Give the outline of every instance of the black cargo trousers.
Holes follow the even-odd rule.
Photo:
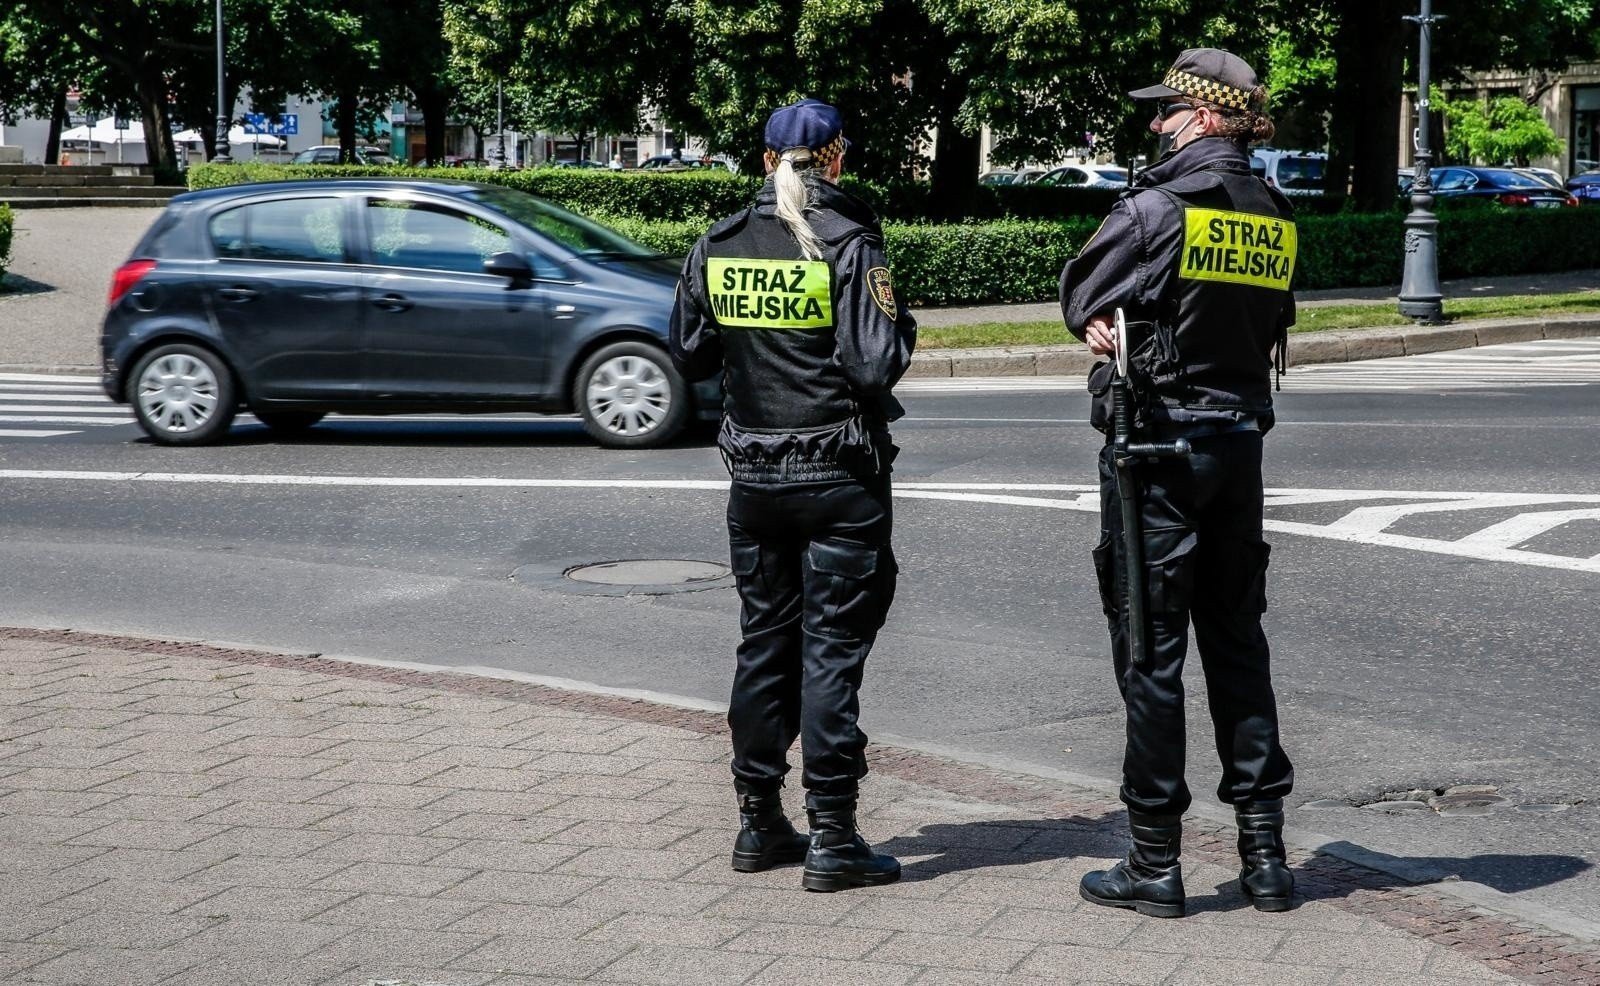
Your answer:
[[[1131,811],[1154,815],[1182,814],[1192,803],[1185,776],[1184,664],[1190,620],[1202,663],[1222,773],[1217,796],[1228,805],[1285,797],[1292,789],[1293,769],[1279,742],[1278,719],[1261,616],[1266,609],[1265,582],[1270,547],[1263,541],[1262,435],[1253,431],[1190,437],[1191,455],[1142,462],[1133,469],[1141,488],[1150,658],[1147,668],[1130,663],[1121,568],[1122,524],[1114,460],[1109,443],[1100,453],[1101,535],[1093,554],[1113,646],[1114,668],[1127,711],[1127,735],[1121,798]]]
[[[811,807],[834,808],[853,806],[859,778],[867,773],[864,751],[868,739],[858,724],[858,695],[866,659],[892,603],[898,570],[891,547],[892,511],[888,472],[865,479],[810,483],[732,483],[727,511],[731,556],[742,604],[741,629],[728,719],[732,736],[732,772],[740,786],[757,794],[778,790],[788,769],[787,752],[797,736],[802,737],[803,781]]]

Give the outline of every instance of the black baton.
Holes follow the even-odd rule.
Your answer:
[[[1113,452],[1122,519],[1123,553],[1123,575],[1127,598],[1125,610],[1131,663],[1141,669],[1150,662],[1146,630],[1147,602],[1143,551],[1141,502],[1135,468],[1140,459],[1185,456],[1191,452],[1188,441],[1182,438],[1169,442],[1133,442],[1133,412],[1128,373],[1128,341],[1123,311],[1116,310],[1116,335],[1117,349],[1111,386],[1113,401]]]

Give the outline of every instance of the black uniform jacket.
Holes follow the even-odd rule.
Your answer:
[[[819,176],[804,175],[812,205],[805,214],[824,246],[821,260],[809,261],[775,212],[776,194],[769,178],[752,207],[715,224],[693,249],[683,267],[669,337],[672,358],[690,381],[723,373],[725,416],[717,439],[735,479],[757,482],[813,481],[851,478],[884,470],[893,452],[886,425],[904,413],[890,391],[909,365],[917,331],[914,319],[893,293],[878,219],[865,204]]]
[[[1174,431],[1254,420],[1265,430],[1272,425],[1271,378],[1275,345],[1281,358],[1295,313],[1291,282],[1298,244],[1291,205],[1284,196],[1250,173],[1248,152],[1242,144],[1216,136],[1193,141],[1142,172],[1134,187],[1120,197],[1099,230],[1062,272],[1060,300],[1067,328],[1081,340],[1091,319],[1123,309],[1130,328],[1130,352],[1137,382],[1147,391],[1139,413],[1142,423]],[[1109,379],[1108,369],[1091,375],[1091,389],[1100,393]]]

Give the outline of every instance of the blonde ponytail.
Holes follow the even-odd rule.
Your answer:
[[[808,190],[795,165],[810,168],[812,161],[811,151],[799,147],[781,153],[773,172],[776,195],[776,213],[799,244],[804,257],[809,260],[821,259],[823,253],[821,240],[812,229],[804,214],[808,204]]]

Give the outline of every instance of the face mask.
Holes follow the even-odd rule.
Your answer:
[[[1164,157],[1172,151],[1178,136],[1194,122],[1195,116],[1195,110],[1190,110],[1189,119],[1175,131],[1161,133],[1158,137],[1158,158]]]

